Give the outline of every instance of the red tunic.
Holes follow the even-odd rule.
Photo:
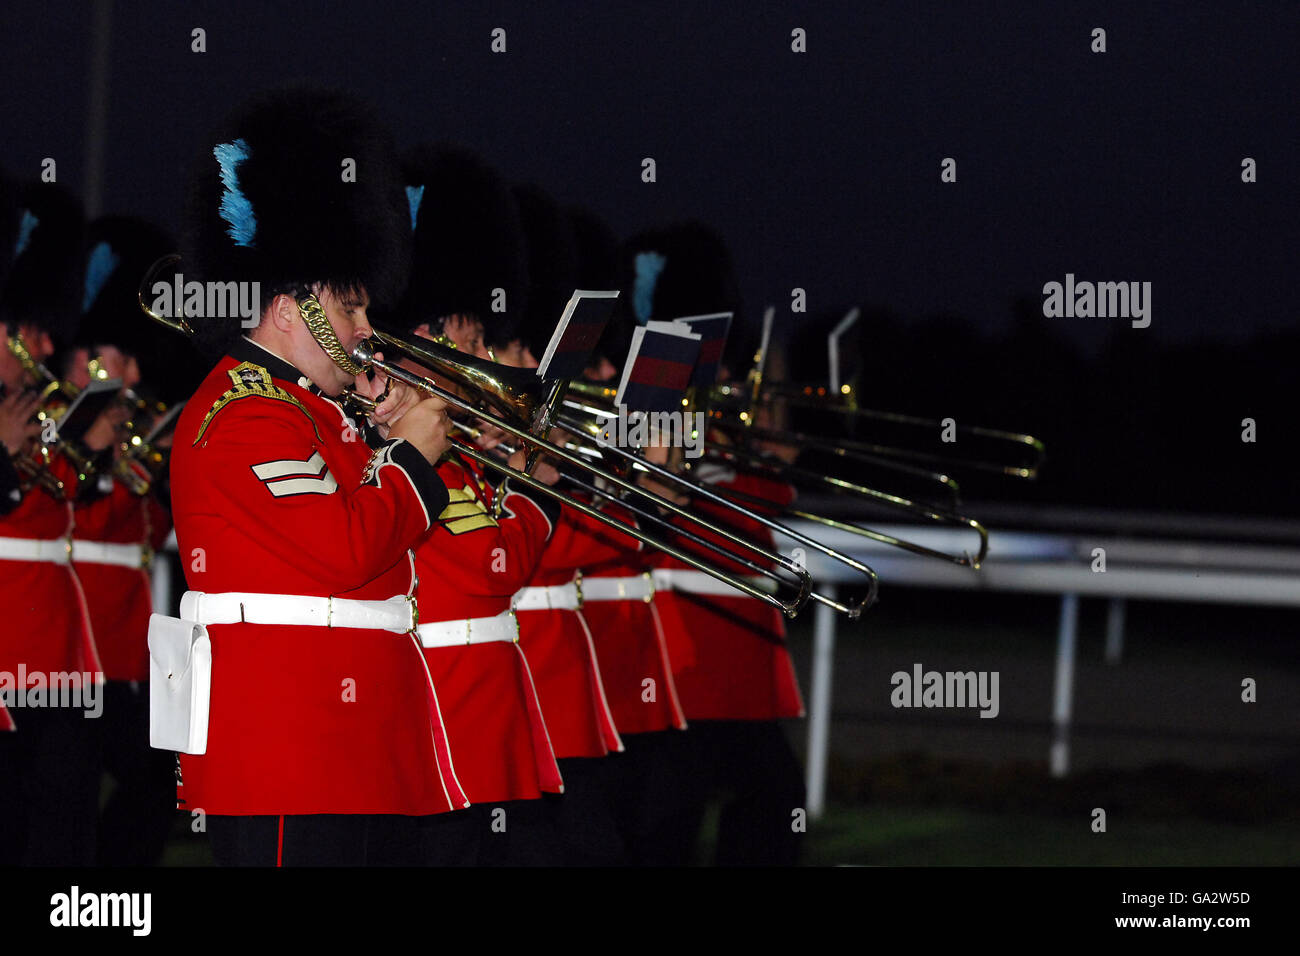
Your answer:
[[[591,634],[583,611],[564,609],[539,609],[518,611],[521,644],[528,655],[556,757],[599,757],[623,748],[607,698]],[[640,543],[569,507],[564,508],[537,570],[528,583],[532,587],[563,585],[573,581],[578,568],[616,558]]]
[[[784,618],[779,610],[737,591],[734,597],[692,594],[660,590],[654,596],[666,637],[676,685],[687,720],[766,720],[804,715],[803,703],[785,640]],[[793,489],[784,483],[720,468],[703,468],[698,470],[701,480],[783,505],[793,500]],[[699,501],[693,508],[740,531],[744,539],[771,549],[772,533],[757,521],[729,517],[714,504]],[[688,568],[686,564],[661,555],[656,566],[666,568]],[[698,547],[683,541],[681,548],[698,552]],[[710,533],[690,528],[704,538],[717,538]],[[739,573],[747,573],[739,566],[732,567]]]
[[[337,403],[314,394],[292,366],[245,340],[224,359],[220,360],[179,418],[171,466],[171,485],[179,550],[190,589],[209,593],[237,591],[379,600],[412,593],[415,583],[410,548],[424,534],[447,499],[434,471],[408,442],[391,441],[373,454],[350,427]],[[208,748],[203,756],[181,755],[187,805],[217,814],[438,813],[466,804],[440,765],[436,699],[416,637],[382,630],[238,623],[211,626],[212,672]],[[271,389],[232,389],[232,377],[260,377],[270,369]],[[238,394],[207,421],[203,420],[218,402]]]
[[[5,619],[0,631],[0,671],[16,681],[21,665],[27,674],[91,674],[94,682],[102,681],[102,668],[80,582],[73,566],[45,561],[6,559],[0,552],[0,606]],[[73,526],[73,508],[69,499],[58,500],[40,487],[30,488],[15,509],[0,517],[0,538],[47,540],[71,537]],[[70,491],[76,486],[75,471],[60,454],[55,456],[50,467]],[[77,686],[81,680],[73,679],[68,686]]]
[[[151,582],[147,570],[100,563],[78,561],[76,567],[85,595],[106,680],[146,681],[148,677],[148,622],[152,607]],[[151,551],[161,548],[170,530],[170,517],[154,495],[136,496],[115,480],[112,493],[76,507],[74,537],[78,540],[124,544],[141,544]]]
[[[439,692],[456,777],[472,804],[539,798],[542,792],[562,792],[562,783],[527,661],[520,643],[488,642],[450,647],[424,648],[424,656]],[[434,528],[416,547],[415,558],[420,584],[418,592],[420,623],[495,616],[509,609],[511,598],[533,572],[552,529],[546,512],[526,495],[506,490],[501,519],[491,516],[493,490],[470,465],[447,459],[438,468],[451,499]]]
[[[663,630],[653,603],[637,599],[584,602],[582,612],[591,632],[608,700],[615,724],[621,733],[641,733],[686,727],[686,722],[677,694]],[[583,568],[584,580],[635,577],[649,568],[649,555],[642,554],[641,542],[625,537],[621,554]],[[631,523],[635,520],[627,510],[616,504],[605,504],[602,509]]]

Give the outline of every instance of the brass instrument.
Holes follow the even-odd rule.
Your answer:
[[[780,383],[763,385],[759,389],[725,384],[715,387],[712,396],[715,402],[736,411],[736,422],[728,422],[720,416],[713,416],[716,423],[735,431],[741,426],[756,439],[797,445],[849,458],[878,463],[890,461],[912,461],[947,467],[965,468],[1029,480],[1036,479],[1045,457],[1045,446],[1040,440],[1030,435],[971,425],[955,424],[955,432],[988,444],[1002,444],[1013,457],[1009,460],[963,457],[850,438],[829,438],[792,430],[763,428],[754,423],[752,395],[761,403],[783,402],[790,406],[808,408],[841,416],[906,428],[926,429],[935,435],[944,427],[940,420],[860,407],[853,386],[843,383],[837,392],[821,386],[798,386]]]
[[[131,389],[124,389],[119,399],[128,410],[129,417],[123,424],[124,438],[118,445],[112,468],[113,477],[120,482],[133,494],[140,496],[146,495],[165,473],[168,461],[168,450],[160,446],[159,439],[165,436],[173,424],[181,406],[170,408],[164,403],[143,398]]]
[[[352,350],[351,359],[364,368],[376,368],[393,379],[441,399],[517,438],[529,448],[575,466],[595,479],[634,495],[667,512],[690,521],[749,553],[753,558],[727,550],[688,531],[683,537],[696,541],[728,561],[739,564],[782,585],[796,588],[795,597],[784,600],[738,575],[679,548],[666,539],[620,522],[585,502],[576,499],[478,449],[458,444],[455,452],[506,474],[510,479],[531,488],[691,566],[793,617],[811,596],[811,580],[807,570],[785,556],[760,547],[717,523],[687,512],[671,502],[612,473],[596,467],[580,455],[529,431],[524,422],[541,421],[545,406],[534,393],[540,381],[528,371],[503,368],[427,342],[417,345],[376,329],[375,338],[362,341]],[[478,405],[392,362],[375,358],[378,348],[390,348],[482,399]],[[373,402],[351,393],[353,404],[364,410],[373,409]],[[509,418],[494,413],[483,406],[514,409]],[[787,573],[796,580],[782,579],[773,568]],[[862,606],[844,609],[855,616]],[[612,498],[611,492],[599,490],[599,494]],[[686,530],[674,526],[675,536]],[[638,513],[655,518],[642,508]]]
[[[91,454],[74,442],[66,440],[59,435],[58,423],[81,391],[76,386],[60,379],[31,354],[19,334],[7,338],[7,347],[39,389],[40,405],[34,418],[42,427],[42,436],[52,428],[55,437],[53,442],[47,443],[43,438],[36,440],[30,451],[22,451],[12,456],[13,464],[22,481],[24,488],[39,487],[60,499],[67,497],[65,483],[53,473],[50,467],[52,459],[51,448],[60,450],[77,471],[79,481],[85,481],[93,472]]]
[[[547,399],[539,399],[537,388],[541,384],[535,375],[488,363],[432,343],[414,344],[393,334],[376,332],[375,338],[358,343],[347,358],[361,369],[377,368],[391,378],[438,398],[526,442],[531,459],[543,453],[588,470],[592,477],[634,493],[654,505],[698,524],[758,558],[757,562],[705,541],[711,551],[754,571],[795,593],[784,599],[725,569],[680,549],[664,539],[614,519],[603,512],[540,481],[526,471],[517,471],[478,449],[457,444],[454,452],[507,475],[511,480],[531,488],[693,567],[793,617],[809,598],[812,583],[808,572],[793,560],[758,547],[716,525],[685,513],[673,504],[617,476],[593,467],[578,455],[528,431],[532,426],[543,432],[561,396],[554,384]],[[375,354],[380,348],[398,352],[478,399],[476,403],[444,388],[428,377],[415,374]],[[155,264],[144,277],[138,291],[138,303],[147,316],[176,331],[193,334],[188,324],[158,315],[145,303],[144,290],[154,275],[179,257],[168,257]],[[376,402],[350,390],[343,399],[361,412],[373,412]]]
[[[973,548],[953,554],[875,531],[859,524],[833,519],[792,506],[784,508],[749,498],[733,490],[703,486],[676,472],[652,463],[624,449],[614,449],[619,454],[628,455],[636,469],[649,471],[689,492],[719,504],[742,503],[765,507],[774,513],[802,519],[849,532],[914,553],[978,569],[987,555],[988,531],[977,521],[951,511],[840,478],[821,474],[761,456],[742,444],[731,446],[708,443],[706,456],[731,467],[761,472],[805,486],[814,485],[821,489],[866,500],[874,504],[911,513],[928,522],[947,524],[971,530]],[[566,403],[569,408],[600,416],[610,416],[615,389],[575,382],[572,387],[584,398]],[[857,570],[861,570],[839,553],[767,516],[760,516],[764,525]],[[560,423],[563,427],[584,428],[593,436],[600,427],[569,416],[561,416]],[[718,413],[714,412],[707,420],[715,425]],[[923,477],[930,477],[930,473],[918,471]]]

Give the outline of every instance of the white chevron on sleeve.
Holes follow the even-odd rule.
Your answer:
[[[293,475],[304,475],[319,476],[326,465],[318,450],[311,458],[305,461],[297,460],[278,460],[252,466],[253,473],[264,482]]]

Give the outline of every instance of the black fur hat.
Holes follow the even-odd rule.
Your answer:
[[[487,343],[500,345],[510,340],[524,315],[528,294],[527,248],[516,203],[507,183],[485,160],[466,148],[449,144],[418,146],[407,155],[403,168],[413,233],[411,278],[399,310],[399,321],[407,329],[454,314],[472,315],[483,322]],[[495,294],[496,289],[504,290],[504,302]]]
[[[0,294],[2,294],[12,263],[14,250],[16,246],[21,214],[17,184],[0,168]]]
[[[95,220],[89,225],[82,316],[75,343],[92,351],[100,345],[112,345],[137,358],[143,379],[140,390],[169,402],[185,398],[208,369],[193,346],[181,336],[158,325],[142,313],[137,300],[139,284],[156,260],[177,250],[174,239],[163,230],[146,220],[123,216],[108,216]]]
[[[578,266],[576,287],[587,290],[617,290],[619,286],[619,242],[616,235],[606,222],[590,210],[580,207],[569,207],[568,213],[578,252]],[[633,323],[631,312],[622,296],[593,351],[594,356],[606,358],[616,366],[621,366],[630,347]]]
[[[626,242],[622,259],[623,294],[629,297],[636,320],[642,323],[648,319],[667,320],[686,316],[728,311],[734,313],[733,330],[741,320],[741,297],[730,254],[720,234],[702,222],[688,221],[643,232]]]
[[[31,323],[47,331],[60,347],[72,341],[80,311],[85,227],[81,203],[60,186],[52,183],[31,182],[18,189],[17,227],[12,244],[5,251],[12,261],[0,302],[0,314],[12,329],[21,324]]]
[[[138,306],[137,295],[140,283],[153,263],[176,250],[176,243],[164,231],[144,220],[121,216],[109,216],[95,220],[89,226],[81,320],[75,344],[93,349],[96,345],[112,345],[139,358],[150,352],[157,339],[174,335],[147,318]]]
[[[527,308],[519,335],[537,358],[541,358],[568,301],[579,284],[579,256],[577,244],[570,221],[562,208],[537,185],[515,185],[514,190],[528,244],[529,292]]]
[[[410,227],[409,216],[392,137],[368,105],[343,92],[296,86],[262,93],[245,102],[203,146],[197,161],[186,224],[182,269],[186,280],[260,282],[263,305],[279,292],[302,292],[311,283],[320,282],[341,291],[364,288],[377,309],[396,302],[407,279]],[[190,320],[204,349],[222,351],[242,330],[238,319]]]

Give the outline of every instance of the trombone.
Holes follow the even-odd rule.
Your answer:
[[[457,353],[431,342],[417,345],[390,332],[376,329],[374,337],[356,344],[350,357],[363,368],[374,368],[394,379],[469,413],[524,442],[530,451],[545,454],[583,470],[596,479],[689,521],[769,563],[768,568],[674,525],[673,532],[778,583],[797,587],[795,598],[785,601],[747,579],[681,549],[666,538],[627,525],[587,503],[574,498],[476,448],[457,443],[455,452],[503,473],[510,478],[650,546],[783,612],[793,618],[812,595],[810,574],[801,565],[779,553],[759,547],[734,532],[703,517],[690,514],[668,500],[609,471],[594,466],[579,453],[529,431],[516,421],[538,422],[549,419],[548,410],[532,396],[538,378],[529,371],[504,368]],[[435,373],[477,393],[483,405],[512,411],[508,417],[487,410],[428,379],[388,360],[376,358],[376,341]],[[361,411],[373,410],[374,402],[350,392],[344,397]],[[588,490],[607,498],[615,496],[591,483],[583,483]],[[662,522],[660,518],[634,504],[632,512]],[[782,580],[775,570],[783,570],[797,579],[797,583]],[[843,606],[843,610],[855,618],[863,606]]]
[[[738,421],[729,422],[719,416],[714,416],[720,426],[734,432],[743,430],[757,439],[797,445],[852,458],[879,463],[883,460],[910,461],[975,470],[1028,480],[1036,479],[1045,457],[1045,447],[1042,441],[1030,435],[972,425],[954,424],[955,432],[974,438],[1011,445],[1022,457],[1009,461],[959,457],[850,438],[833,440],[795,430],[766,428],[754,424],[752,411],[744,409],[737,416]],[[760,401],[767,403],[785,402],[789,405],[903,427],[922,428],[936,432],[944,428],[941,420],[859,407],[851,385],[841,385],[841,392],[848,400],[840,402],[825,387],[778,385],[767,385],[759,394]],[[714,390],[713,397],[719,404],[733,407],[749,399],[743,389],[734,385],[721,385]]]
[[[755,506],[764,505],[767,510],[849,532],[924,556],[978,569],[987,555],[988,533],[980,522],[944,508],[934,507],[843,479],[767,459],[742,446],[724,446],[709,442],[707,455],[732,467],[761,471],[779,478],[792,479],[867,500],[874,504],[911,512],[930,522],[949,524],[968,529],[978,537],[978,545],[973,556],[968,549],[959,554],[952,554],[889,535],[852,523],[833,519],[791,506],[781,507],[731,489],[710,488],[616,446],[615,453],[632,459],[635,468],[649,471],[711,501],[731,506],[747,502]],[[758,515],[758,519],[767,527],[860,571],[867,567],[770,517]],[[612,399],[614,390],[601,386],[577,388],[587,399],[567,402],[568,407],[601,417],[613,414],[608,408],[602,408],[592,399]],[[593,437],[600,432],[599,426],[561,415],[558,423],[570,429],[580,428]],[[931,473],[907,467],[927,477]]]
[[[747,509],[732,492],[712,488],[702,482],[694,481],[669,468],[650,461],[635,452],[601,439],[604,429],[597,423],[577,419],[570,415],[560,414],[555,421],[560,427],[593,440],[600,451],[587,450],[588,455],[611,452],[623,461],[626,472],[637,471],[652,474],[682,488],[693,497],[702,498],[732,512],[740,512],[769,530],[775,531],[821,553],[866,578],[867,594],[858,601],[847,603],[817,591],[811,593],[812,599],[854,619],[875,602],[879,583],[877,574],[871,567],[847,554],[838,551],[762,513]],[[749,503],[766,511],[781,511],[780,506],[751,496]]]

